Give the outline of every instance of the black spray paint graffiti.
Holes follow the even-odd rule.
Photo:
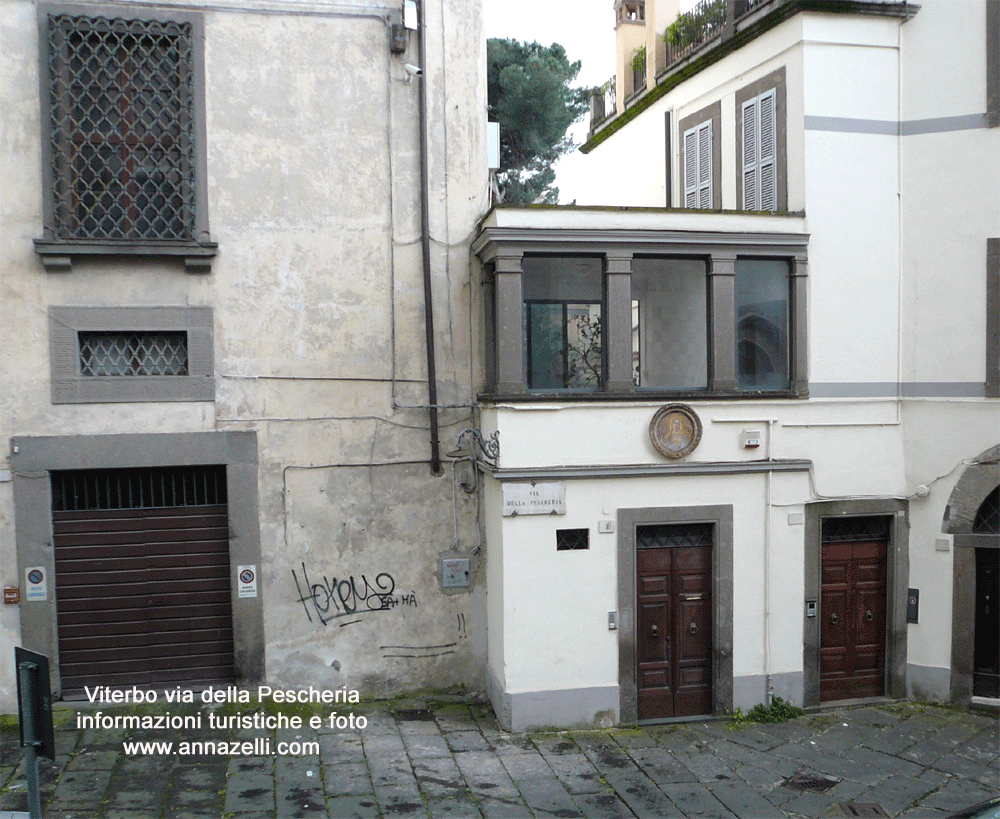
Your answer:
[[[320,575],[320,582],[311,582],[303,562],[301,583],[295,569],[291,570],[299,596],[308,618],[312,623],[314,612],[321,624],[325,625],[338,618],[354,616],[371,612],[389,611],[399,606],[417,606],[416,594],[395,594],[395,580],[387,571],[376,574],[373,586],[363,574],[358,582],[353,575],[340,579]],[[358,622],[360,618],[339,625],[343,626]]]
[[[454,647],[459,645],[455,642],[444,644],[420,646],[388,645],[379,646],[384,658],[409,658],[422,659],[448,655],[456,653]]]

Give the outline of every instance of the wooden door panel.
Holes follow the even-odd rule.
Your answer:
[[[822,649],[820,657],[821,675],[836,675],[846,673],[846,649]]]
[[[671,710],[673,706],[672,675],[669,638],[671,633],[670,610],[672,576],[670,556],[659,554],[659,550],[645,550],[637,554],[637,631],[636,635],[638,706],[639,719],[651,718],[663,710]]]
[[[820,700],[829,700],[878,696],[884,693],[885,655],[885,588],[887,543],[883,541],[860,541],[822,544],[821,600]]]
[[[848,563],[846,562],[828,565],[824,563],[822,574],[822,583],[824,587],[830,585],[842,585],[846,586],[847,580],[847,569]],[[825,551],[823,560],[827,559]]]
[[[823,648],[834,648],[843,649],[847,642],[847,619],[846,615],[847,607],[848,589],[838,589],[824,590],[821,600],[822,628],[822,642]]]
[[[659,573],[668,574],[672,571],[671,549],[650,548],[646,549],[637,550],[637,569],[641,577],[642,576]]]
[[[678,647],[676,677],[675,716],[683,716],[710,713],[712,705],[711,678],[711,614],[712,610],[711,591],[711,547],[675,548],[674,565],[676,601],[674,608],[676,643]]]
[[[680,600],[678,606],[680,610],[676,627],[678,650],[678,661],[682,663],[698,663],[707,662],[711,643],[711,632],[710,601],[701,599],[696,601]]]
[[[648,600],[640,603],[639,630],[640,663],[661,662],[669,662],[669,655],[667,645],[670,633],[669,596],[662,596],[655,600]]]
[[[636,635],[638,708],[639,720],[711,713],[712,703],[711,658],[712,633],[711,626],[711,546],[659,546],[637,549],[637,631]]]
[[[1000,602],[1000,560],[996,549],[976,548],[976,595],[973,650],[973,695],[994,698],[1000,696],[1000,618],[997,613]]]

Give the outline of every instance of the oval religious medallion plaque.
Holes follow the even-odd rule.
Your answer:
[[[651,440],[658,452],[669,459],[677,459],[687,456],[698,446],[702,433],[702,425],[699,418],[691,408],[682,404],[671,404],[663,407],[656,412],[650,424],[649,431]]]

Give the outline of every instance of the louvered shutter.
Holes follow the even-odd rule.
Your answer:
[[[689,208],[698,208],[698,128],[692,128],[684,133],[684,207]]]
[[[758,98],[742,104],[743,191],[743,210],[759,210],[758,163],[757,127],[758,117]]]
[[[777,210],[776,191],[775,135],[776,128],[775,115],[775,93],[772,89],[758,98],[759,130],[758,163],[758,177],[760,190],[758,210],[766,211]]]
[[[712,207],[712,124],[710,120],[684,132],[684,168],[685,190],[684,203],[686,208],[699,208],[703,209]]]
[[[712,123],[710,119],[698,128],[698,152],[699,160],[698,183],[699,208],[708,209],[712,207]]]

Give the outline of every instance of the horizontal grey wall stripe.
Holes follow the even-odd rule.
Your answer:
[[[980,382],[906,382],[899,384],[895,382],[810,382],[809,391],[811,397],[822,398],[826,397],[849,398],[923,397],[942,398],[974,398],[985,397],[985,384]]]
[[[818,116],[805,115],[805,130],[827,131],[887,135],[897,135],[899,131],[898,121],[890,120],[859,119],[853,118]]]
[[[804,120],[805,130],[884,135],[896,135],[901,134],[905,136],[933,133],[940,133],[987,128],[987,114],[970,114],[966,115],[901,121],[805,115]]]
[[[902,121],[902,132],[904,136],[917,134],[936,133],[986,128],[986,113],[947,117]]]

